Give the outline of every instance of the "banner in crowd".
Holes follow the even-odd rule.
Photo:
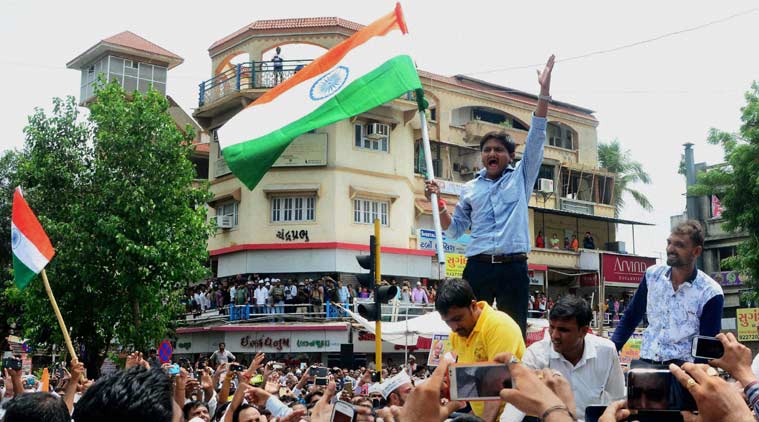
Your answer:
[[[738,336],[738,341],[759,341],[759,335],[757,331],[757,323],[759,320],[759,308],[741,308],[736,310],[736,321]]]
[[[438,366],[440,362],[443,358],[447,352],[451,351],[452,349],[448,335],[438,334],[434,334],[433,336],[429,354],[427,362],[427,366],[432,367]]]
[[[621,364],[629,365],[632,360],[638,360],[640,357],[640,351],[642,340],[642,334],[634,333],[628,340],[620,351],[619,355],[619,359]]]

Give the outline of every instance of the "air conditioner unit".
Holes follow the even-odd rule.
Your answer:
[[[553,193],[554,191],[554,181],[550,179],[541,178],[539,179],[538,180],[538,190],[539,192],[548,193]]]
[[[231,216],[217,216],[216,219],[216,224],[218,228],[225,229],[229,229],[233,227],[233,217]]]
[[[367,126],[367,138],[373,139],[377,139],[389,136],[390,129],[389,125],[380,123],[372,123]]]

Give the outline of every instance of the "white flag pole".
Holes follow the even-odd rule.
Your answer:
[[[445,258],[443,241],[442,236],[442,230],[439,211],[437,194],[432,193],[431,198],[432,212],[436,238],[438,261],[444,268],[445,265]],[[421,127],[426,169],[427,180],[434,180],[434,171],[432,161],[428,130],[426,118],[426,114],[424,110],[420,110],[419,114],[421,121]]]

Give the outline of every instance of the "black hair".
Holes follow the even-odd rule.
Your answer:
[[[133,421],[171,421],[173,414],[173,396],[171,379],[159,368],[147,369],[137,366],[127,370],[102,378],[93,384],[76,404],[72,418],[78,422],[102,421],[106,420],[110,422]]]
[[[71,419],[66,405],[62,399],[50,393],[37,392],[17,395],[5,404],[5,415],[3,419],[4,422],[13,422],[17,421],[32,422],[38,421],[43,422],[70,422]]]
[[[209,407],[207,403],[202,401],[197,400],[195,401],[186,402],[182,409],[183,415],[186,421],[190,419],[190,413],[197,408],[201,406],[205,407],[210,413]]]
[[[240,418],[240,413],[245,410],[249,408],[253,408],[254,407],[246,403],[241,403],[239,407],[233,412],[233,416],[232,421],[235,422],[239,422]]]
[[[323,397],[324,393],[324,392],[319,390],[315,390],[307,394],[304,398],[306,405],[310,404],[313,397],[319,395],[317,396]]]
[[[549,317],[550,320],[568,320],[575,319],[579,328],[589,326],[592,319],[592,310],[586,301],[579,297],[572,295],[566,295],[557,300],[550,312]]]
[[[465,308],[470,306],[473,300],[476,300],[473,290],[467,281],[462,279],[445,279],[438,288],[435,304],[435,308],[441,315],[445,315],[451,307]]]
[[[700,223],[696,220],[691,219],[681,223],[671,230],[671,234],[681,235],[689,237],[694,247],[700,246],[703,247],[704,243],[704,234],[703,229]]]
[[[492,131],[485,134],[480,141],[480,151],[482,151],[486,142],[492,139],[499,141],[507,150],[510,155],[515,152],[516,145],[510,135],[503,131]]]

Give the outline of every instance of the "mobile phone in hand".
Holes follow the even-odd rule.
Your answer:
[[[239,372],[244,371],[244,369],[245,369],[243,365],[236,363],[232,363],[229,368],[231,372],[232,371]]]
[[[500,400],[500,391],[505,388],[513,388],[513,383],[509,368],[506,364],[491,362],[486,363],[462,364],[456,364],[449,366],[450,393],[451,400],[462,401],[481,401]]]
[[[632,410],[659,411],[672,411],[693,410],[697,409],[695,401],[687,389],[683,387],[670,371],[666,369],[652,369],[636,368],[628,371],[628,408]]]
[[[332,414],[329,422],[352,422],[354,418],[355,414],[355,410],[352,405],[346,402],[342,401],[337,401],[334,406]]]
[[[692,341],[692,356],[696,358],[710,359],[720,359],[724,354],[724,347],[720,340],[714,337],[702,336],[695,336]]]
[[[18,359],[14,357],[8,357],[2,359],[3,368],[16,370],[17,371],[22,369],[22,363],[21,359]]]

